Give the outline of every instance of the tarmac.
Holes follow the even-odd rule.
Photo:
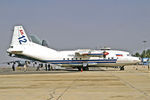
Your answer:
[[[124,71],[118,71],[120,70],[116,68],[97,69],[93,68],[93,70],[80,72],[75,70],[68,70],[54,71],[46,72],[42,70],[37,72],[33,71],[29,71],[25,72],[21,71],[12,72],[7,69],[7,71],[1,71],[0,74],[0,100],[150,100],[150,71],[149,71],[147,66],[127,66]],[[6,69],[3,68],[2,70],[6,70]]]

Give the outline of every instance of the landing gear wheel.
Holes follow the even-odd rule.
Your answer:
[[[80,70],[81,72],[81,67],[77,67],[79,72]]]
[[[87,67],[83,67],[84,72],[85,71],[89,71],[89,68]]]
[[[124,66],[122,66],[121,65],[120,70],[124,70]]]

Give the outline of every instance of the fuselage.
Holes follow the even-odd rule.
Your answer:
[[[47,63],[56,64],[65,67],[73,67],[84,66],[84,64],[87,66],[91,67],[104,66],[112,67],[113,66],[122,66],[135,64],[140,62],[140,59],[137,57],[130,56],[129,52],[122,51],[116,50],[105,50],[108,54],[105,58],[102,56],[104,51],[103,50],[87,50],[81,49],[77,50],[59,51],[54,50],[44,46],[42,46],[38,44],[31,42],[28,45],[20,46],[21,45],[13,46],[13,48],[10,48],[6,51],[8,52],[13,54],[13,53],[17,55],[21,55],[27,57],[32,58],[39,61]],[[79,55],[76,54],[80,52],[83,52],[83,54]],[[90,53],[85,53],[88,52],[90,51]],[[18,52],[20,53],[17,53]]]

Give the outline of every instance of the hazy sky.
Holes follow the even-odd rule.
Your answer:
[[[28,33],[36,34],[39,37],[48,41],[49,42],[49,46],[58,50],[84,48],[92,48],[94,49],[98,47],[108,46],[112,48],[116,48],[121,49],[128,50],[132,52],[143,50],[144,46],[142,42],[144,40],[148,41],[146,44],[145,48],[148,48],[150,45],[150,0],[0,0],[0,47],[1,45],[0,52],[0,58],[2,62],[6,60],[10,60],[10,57],[7,56],[6,50],[9,46],[11,38],[13,27],[16,25],[23,25],[27,32]]]

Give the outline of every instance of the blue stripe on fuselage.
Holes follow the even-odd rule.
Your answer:
[[[103,54],[86,54],[89,55],[96,55],[94,56],[99,55],[105,55]]]
[[[117,59],[98,59],[96,60],[44,60],[44,62],[55,64],[83,64],[84,62],[91,63],[116,63]]]

